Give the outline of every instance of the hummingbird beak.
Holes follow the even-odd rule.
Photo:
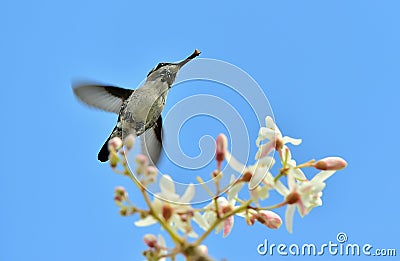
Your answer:
[[[182,67],[187,63],[196,57],[200,55],[201,52],[197,49],[193,52],[193,53],[184,60],[176,64],[179,66],[180,69]]]

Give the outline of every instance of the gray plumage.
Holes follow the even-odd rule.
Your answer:
[[[109,153],[108,148],[108,142],[111,138],[118,137],[122,139],[130,134],[134,134],[141,137],[143,148],[143,153],[147,155],[153,164],[158,161],[162,147],[162,135],[161,137],[162,125],[161,112],[163,111],[168,93],[175,80],[177,74],[181,67],[201,53],[197,49],[191,55],[181,62],[175,63],[160,63],[148,73],[145,84],[135,90],[133,90],[112,86],[87,83],[79,83],[73,84],[73,90],[76,97],[87,105],[106,111],[119,114],[117,124],[99,152],[98,159],[102,162],[107,161]]]

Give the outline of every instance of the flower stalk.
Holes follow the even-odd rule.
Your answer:
[[[188,260],[212,260],[208,253],[208,247],[202,244],[206,238],[210,236],[213,231],[218,232],[223,231],[222,236],[227,237],[233,229],[235,217],[244,218],[247,225],[252,226],[256,222],[263,224],[266,229],[278,229],[283,222],[280,216],[272,210],[286,206],[285,219],[285,226],[291,234],[293,230],[293,219],[296,207],[301,217],[307,216],[313,208],[322,205],[322,191],[326,185],[325,181],[337,171],[347,167],[347,162],[339,157],[327,157],[317,161],[312,159],[301,164],[297,164],[293,157],[288,145],[299,145],[303,140],[283,136],[271,117],[266,117],[266,126],[261,128],[256,142],[258,149],[255,157],[256,161],[253,165],[244,165],[235,159],[228,150],[227,137],[223,134],[218,135],[215,146],[215,152],[216,170],[210,175],[215,186],[215,193],[208,187],[201,177],[195,178],[203,189],[209,194],[211,199],[209,204],[205,206],[197,206],[190,204],[196,192],[193,184],[189,184],[183,195],[177,195],[173,179],[167,175],[159,175],[157,168],[150,165],[146,156],[138,154],[135,160],[136,168],[134,172],[128,166],[127,157],[131,148],[135,146],[135,136],[130,136],[122,142],[117,138],[111,139],[109,145],[111,166],[114,172],[128,177],[139,190],[146,206],[145,208],[137,208],[129,198],[128,194],[122,186],[115,189],[114,200],[122,216],[130,216],[139,213],[139,219],[135,222],[135,226],[146,226],[158,223],[175,245],[171,248],[167,248],[166,243],[162,235],[157,236],[150,234],[146,234],[143,239],[145,244],[150,248],[142,253],[149,260],[175,260],[177,255],[182,255]],[[229,185],[221,185],[221,177],[226,174],[222,167],[225,161],[239,176],[232,175]],[[276,150],[281,165],[278,172],[275,176],[270,173],[271,167],[276,163],[274,158],[269,154]],[[147,185],[158,181],[161,192],[151,196],[146,189]],[[268,200],[271,189],[277,191],[283,199],[275,203]],[[307,169],[316,169],[321,171],[310,179],[302,172]],[[264,204],[265,199],[269,201],[268,205]]]

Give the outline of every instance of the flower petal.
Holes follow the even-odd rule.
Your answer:
[[[264,179],[267,175],[268,171],[268,168],[258,167],[256,167],[255,171],[249,182],[248,186],[249,190],[254,190]]]
[[[258,138],[259,141],[267,139],[269,140],[273,140],[275,136],[275,130],[270,128],[262,127],[261,127],[259,131]],[[258,143],[257,146],[259,145]]]
[[[289,172],[291,172],[291,176],[292,174],[294,178],[300,180],[307,180],[307,178],[301,169],[297,168],[290,168]]]
[[[255,189],[267,176],[269,172],[269,169],[275,164],[275,160],[273,157],[267,156],[257,161],[257,162],[253,167],[252,165],[253,169],[255,167],[254,173],[247,187],[251,190]]]
[[[288,182],[288,186],[290,191],[294,191],[297,187],[296,182],[294,178],[292,173],[290,172],[288,172],[287,176]]]
[[[274,129],[276,125],[275,125],[274,121],[271,116],[268,116],[265,118],[266,128],[273,129]]]
[[[298,139],[292,138],[288,136],[284,136],[282,140],[284,144],[289,143],[293,144],[294,145],[300,145],[302,143],[302,139]]]
[[[218,197],[217,201],[219,210],[223,209],[221,208],[226,206],[228,205],[229,205],[229,204],[228,200],[224,197],[220,196],[222,197]]]
[[[224,225],[223,223],[219,223],[216,227],[215,229],[215,233],[217,234],[223,229]]]
[[[263,166],[269,169],[275,164],[275,159],[271,156],[265,156],[267,157],[260,158],[258,161],[259,165]]]
[[[291,204],[293,205],[288,205],[286,210],[285,213],[285,224],[287,229],[289,233],[292,233],[293,229],[293,222],[294,214],[296,206],[297,205]]]
[[[197,211],[195,211],[194,214],[193,218],[194,222],[198,224],[200,228],[204,229],[202,230],[207,230],[209,227],[209,225],[203,216]]]
[[[226,160],[229,166],[234,170],[239,173],[243,173],[246,169],[246,166],[241,163],[238,161],[227,151],[225,154]]]
[[[140,227],[149,226],[154,224],[158,222],[151,216],[148,216],[144,218],[134,222],[135,226]]]
[[[216,219],[216,214],[215,212],[207,211],[207,212],[203,214],[203,220],[207,223],[207,227],[209,227]]]
[[[308,212],[302,200],[301,200],[295,205],[297,205],[298,211],[301,217],[304,217]]]
[[[258,150],[255,157],[256,160],[264,157],[270,153],[271,152],[272,152],[275,146],[275,142],[274,141],[270,141],[266,143],[261,145]]]
[[[266,200],[264,199],[268,198],[269,194],[269,190],[268,187],[264,186],[260,188],[258,192],[258,197],[262,200]]]
[[[195,188],[193,184],[191,183],[190,183],[187,188],[185,192],[180,199],[180,202],[183,203],[189,203],[193,198],[195,194]]]
[[[188,233],[187,234],[188,236],[192,238],[198,238],[198,234],[193,230],[192,230]]]
[[[275,182],[275,186],[274,187],[278,193],[285,197],[285,196],[289,194],[289,189],[284,186],[282,182],[278,180],[278,181]]]
[[[175,194],[175,187],[174,183],[172,179],[169,175],[162,175],[162,176],[159,183],[161,184],[159,184],[161,191],[161,193],[166,196],[166,195],[171,194]]]
[[[257,186],[254,190],[250,190],[250,194],[252,198],[254,203],[259,207],[259,199],[263,200],[267,198],[269,195],[269,188],[265,186]]]
[[[226,221],[222,222],[224,223],[223,230],[223,237],[227,237],[230,233],[232,230],[234,222],[234,216],[231,216],[224,220]]]
[[[278,137],[282,137],[282,134],[280,130],[272,118],[273,117],[267,116],[266,119],[266,127],[271,129],[274,130],[275,134],[275,138],[277,135]]]
[[[228,193],[227,192],[228,200],[228,201],[232,201],[236,202],[235,198],[239,197],[238,196],[239,191],[243,188],[244,184],[243,182],[239,182],[241,183],[236,183],[230,187]]]
[[[167,249],[166,242],[164,238],[163,238],[161,234],[159,234],[158,237],[157,244],[161,247],[160,254],[161,255],[165,255],[169,252],[165,249]],[[160,258],[159,261],[164,261],[167,259],[165,258]]]
[[[322,171],[320,172],[311,179],[311,182],[315,182],[317,183],[324,182],[324,181],[335,173],[335,170],[330,170],[328,171]]]

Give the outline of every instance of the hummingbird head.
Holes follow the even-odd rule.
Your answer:
[[[163,82],[167,82],[169,86],[171,86],[175,80],[177,74],[180,69],[187,63],[191,60],[196,57],[200,54],[200,51],[196,49],[192,54],[185,59],[179,62],[175,63],[160,63],[149,72],[147,76],[147,81],[152,81],[159,80]]]

